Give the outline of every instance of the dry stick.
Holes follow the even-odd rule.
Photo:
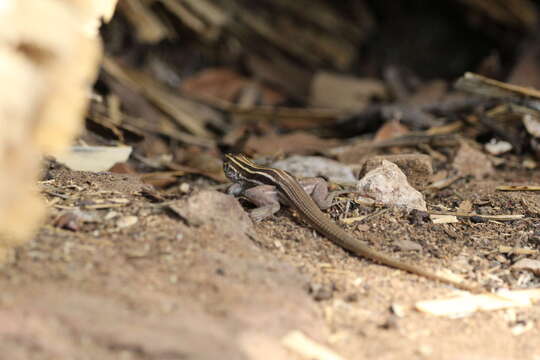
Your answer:
[[[496,190],[501,191],[540,191],[540,185],[503,185],[497,187]]]
[[[540,111],[540,91],[530,88],[509,84],[495,80],[479,75],[468,72],[465,75],[457,80],[455,87],[460,90],[469,92],[484,96],[501,99],[539,111]]]
[[[156,43],[168,36],[168,30],[156,16],[148,7],[147,5],[140,0],[125,0],[119,2],[119,5],[123,11],[123,14],[134,24],[136,31],[135,31],[138,41],[144,43]]]
[[[128,86],[132,89],[141,93],[156,106],[171,117],[181,126],[195,135],[206,138],[211,138],[210,132],[205,128],[204,123],[199,117],[194,117],[192,113],[193,109],[187,108],[186,100],[174,95],[158,84],[154,82],[145,74],[134,71],[128,71],[117,64],[115,60],[109,57],[105,57],[103,61],[103,65],[105,69],[109,74]],[[204,118],[207,121],[211,120],[211,115]]]
[[[458,217],[463,217],[467,218],[474,217],[482,218],[490,220],[505,221],[512,221],[521,219],[526,216],[522,214],[494,215],[487,215],[471,213],[455,212],[446,212],[434,211],[428,213],[435,215],[450,215]]]

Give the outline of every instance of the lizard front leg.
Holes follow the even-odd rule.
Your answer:
[[[333,205],[333,201],[336,195],[339,195],[350,191],[335,191],[329,193],[328,188],[328,183],[323,178],[319,177],[313,177],[309,178],[301,178],[297,180],[307,194],[311,196],[311,197],[321,210],[329,209],[328,208]]]
[[[277,189],[271,185],[261,185],[248,188],[244,188],[238,184],[233,184],[229,189],[228,193],[235,195],[242,195],[248,199],[252,203],[257,207],[249,212],[250,216],[253,221],[258,222],[276,213],[280,208],[280,204]]]

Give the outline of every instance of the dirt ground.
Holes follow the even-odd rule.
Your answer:
[[[51,214],[33,241],[18,249],[11,262],[0,270],[0,359],[304,359],[283,345],[283,337],[297,330],[346,359],[540,359],[540,306],[480,313],[451,319],[424,314],[412,309],[415,301],[450,297],[460,292],[451,287],[354,257],[306,227],[292,211],[282,210],[274,217],[254,226],[244,210],[250,206],[216,190],[214,185],[196,178],[158,195],[134,177],[104,173],[93,174],[56,169],[41,183]],[[345,226],[359,238],[398,258],[433,269],[446,268],[469,279],[495,287],[526,288],[540,285],[531,273],[509,269],[522,256],[499,252],[500,246],[540,249],[540,234],[537,223],[540,211],[539,195],[533,192],[496,192],[495,186],[510,183],[540,183],[539,170],[497,172],[497,176],[486,180],[461,179],[442,191],[425,195],[430,210],[454,209],[467,198],[478,212],[485,214],[525,214],[524,219],[506,222],[461,220],[453,224],[436,224],[415,220],[404,211],[350,205],[346,217],[371,214],[362,221]],[[343,216],[347,198],[328,211],[334,217]]]

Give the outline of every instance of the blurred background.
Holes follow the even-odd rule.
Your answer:
[[[113,144],[122,143],[133,145],[135,154],[148,161],[138,164],[140,171],[152,164],[177,170],[198,171],[220,180],[219,160],[223,152],[245,152],[251,155],[278,157],[288,153],[321,153],[337,146],[357,142],[386,123],[398,124],[384,138],[394,137],[410,131],[420,131],[466,118],[479,106],[487,106],[487,100],[454,90],[453,82],[467,71],[515,84],[530,86],[540,85],[540,74],[537,62],[539,47],[537,32],[538,8],[536,2],[527,0],[499,1],[466,0],[442,1],[307,1],[263,0],[256,3],[245,0],[126,0],[120,2],[112,21],[101,28],[106,54],[95,89],[98,95],[92,103],[86,126],[89,131],[82,139],[87,143]],[[474,130],[471,136],[485,144],[502,129],[485,126]],[[529,146],[516,139],[515,121],[510,142],[518,152]],[[331,153],[348,162],[358,161],[361,154]]]

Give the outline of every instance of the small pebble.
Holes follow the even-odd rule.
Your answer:
[[[397,329],[398,327],[397,317],[395,316],[390,316],[385,322],[379,325],[380,328],[386,330]]]
[[[400,239],[402,240],[395,240],[394,243],[401,251],[420,251],[423,249],[421,245],[413,241],[404,239]]]
[[[391,306],[391,310],[393,314],[400,318],[404,317],[405,315],[405,306],[398,304],[392,304]]]
[[[418,209],[414,209],[410,211],[408,218],[409,222],[413,225],[422,225],[431,222],[430,217],[428,212],[419,210]]]
[[[112,210],[110,211],[105,215],[104,219],[106,220],[110,220],[119,216],[120,214],[117,212]]]
[[[191,189],[190,184],[186,183],[181,183],[179,187],[179,191],[184,194],[189,193]]]
[[[471,216],[470,219],[471,222],[476,223],[484,223],[488,222],[488,219],[485,218],[480,216]]]
[[[124,216],[118,220],[116,224],[118,228],[123,229],[121,228],[126,228],[134,225],[138,222],[138,218],[135,216]]]
[[[332,298],[333,292],[333,288],[332,286],[327,284],[311,283],[309,286],[309,292],[312,297],[316,301],[328,300]]]

